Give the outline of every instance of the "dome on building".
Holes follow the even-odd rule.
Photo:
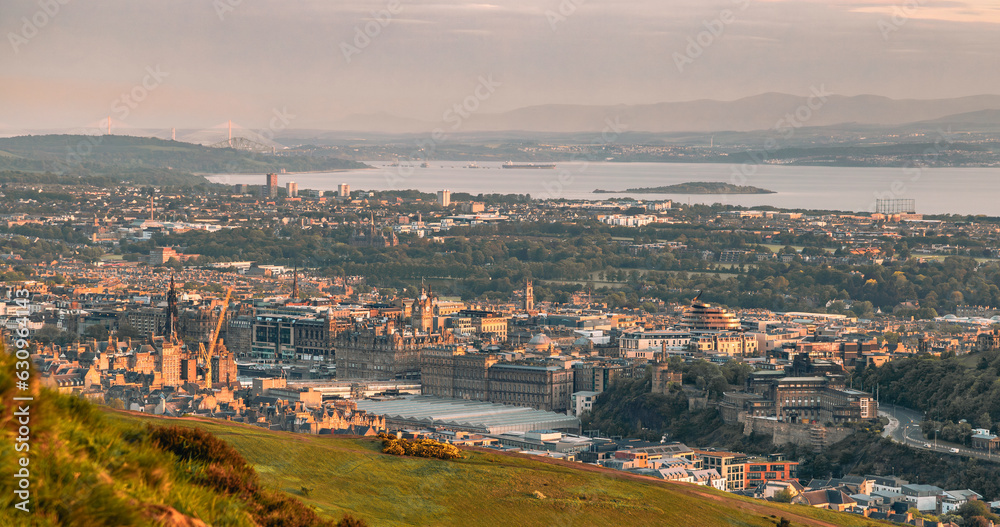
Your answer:
[[[543,333],[535,334],[527,343],[526,346],[527,349],[538,351],[547,351],[552,349],[554,344],[550,338]]]

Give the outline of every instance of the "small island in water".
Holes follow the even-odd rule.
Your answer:
[[[647,193],[694,194],[772,194],[777,192],[752,186],[740,186],[727,183],[717,182],[689,182],[673,185],[654,187],[632,188],[621,191],[596,189],[592,193]]]

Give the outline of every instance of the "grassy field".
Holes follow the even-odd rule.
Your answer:
[[[498,526],[548,525],[553,526],[624,525],[713,526],[773,526],[783,516],[796,525],[836,526],[865,526],[878,524],[863,518],[800,506],[774,504],[742,498],[698,486],[669,483],[582,465],[539,461],[530,457],[465,449],[463,460],[447,461],[381,455],[377,441],[270,432],[248,426],[202,419],[171,419],[168,423],[202,428],[232,444],[257,470],[265,484],[289,492],[333,519],[349,513],[375,526],[431,525]],[[122,424],[146,422],[165,424],[165,419],[121,412],[108,413],[110,419]],[[536,490],[545,496],[544,500],[535,496]]]
[[[910,257],[915,258],[932,261],[942,261],[953,255],[939,254],[914,254]],[[973,258],[976,262],[981,263],[995,262],[999,260],[993,258],[977,257]]]

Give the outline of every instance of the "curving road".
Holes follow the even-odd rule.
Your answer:
[[[935,440],[924,438],[919,425],[923,419],[923,412],[903,407],[883,403],[879,407],[879,414],[885,416],[889,419],[889,423],[885,428],[882,436],[914,448],[933,451],[943,454],[968,456],[995,461],[1000,461],[1000,453],[995,452],[991,454],[940,441],[935,444]]]

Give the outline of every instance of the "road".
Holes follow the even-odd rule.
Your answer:
[[[923,413],[917,410],[882,403],[879,407],[879,414],[888,418],[890,423],[884,428],[883,437],[888,437],[897,442],[915,448],[933,451],[943,454],[959,455],[979,458],[985,460],[1000,461],[1000,454],[995,452],[991,455],[981,451],[973,450],[954,444],[924,438],[919,425],[923,419]]]

